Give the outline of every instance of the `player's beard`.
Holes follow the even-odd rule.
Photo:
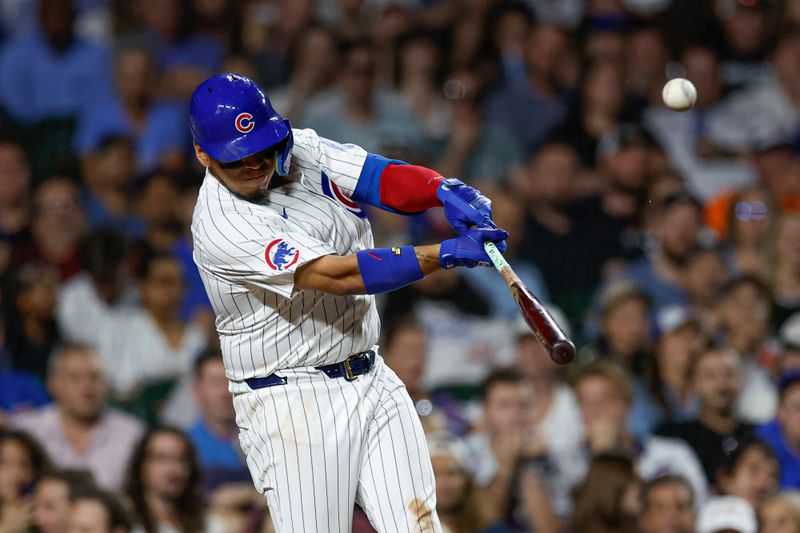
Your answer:
[[[253,203],[260,204],[265,202],[267,198],[269,190],[268,184],[265,185],[256,190],[249,194],[245,195],[238,193],[232,191],[234,195],[246,201]]]

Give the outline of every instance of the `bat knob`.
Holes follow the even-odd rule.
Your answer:
[[[552,344],[552,349],[550,353],[552,360],[556,363],[561,365],[570,363],[574,359],[575,353],[575,346],[570,340],[559,340]]]

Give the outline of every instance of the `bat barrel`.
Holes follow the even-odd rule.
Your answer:
[[[576,351],[574,344],[569,339],[565,339],[561,340],[557,340],[552,346],[550,353],[551,359],[556,363],[561,365],[570,363],[574,359]]]
[[[511,291],[523,317],[547,351],[554,362],[558,364],[566,364],[572,361],[575,355],[575,348],[573,343],[569,340],[542,303],[535,297],[525,285],[520,282],[512,285]]]

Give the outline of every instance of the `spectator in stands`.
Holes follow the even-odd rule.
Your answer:
[[[776,494],[779,490],[780,466],[777,459],[769,445],[760,440],[756,439],[743,444],[724,455],[716,476],[716,486],[720,494],[735,496],[747,500],[756,510],[768,498]]]
[[[436,39],[437,35],[415,32],[402,37],[398,45],[398,59],[396,70],[395,88],[409,103],[426,137],[432,141],[442,141],[451,130],[451,118],[442,89],[442,78],[443,71],[441,45]],[[453,174],[444,174],[464,176],[460,173]]]
[[[463,435],[468,429],[462,402],[458,401],[445,391],[430,391],[424,383],[425,371],[429,353],[427,333],[413,317],[403,317],[388,322],[383,326],[384,338],[382,353],[385,362],[397,375],[405,385],[423,425],[426,434],[445,431],[455,435]]]
[[[675,113],[663,106],[652,107],[645,112],[644,121],[668,155],[671,165],[686,178],[688,188],[701,199],[706,200],[712,198],[724,190],[751,184],[755,181],[756,175],[752,168],[741,160],[740,154],[747,149],[750,133],[742,131],[743,125],[737,123],[738,119],[731,114],[732,102],[726,97],[727,91],[715,51],[701,46],[692,46],[683,53],[681,63],[686,67],[686,77],[695,84],[699,97],[694,108],[686,113]]]
[[[780,464],[780,486],[784,489],[800,487],[800,455],[797,450],[800,450],[800,373],[796,369],[781,376],[779,388],[779,400],[775,419],[768,423],[760,426],[757,430],[758,435],[771,446]]]
[[[800,312],[800,251],[796,245],[800,240],[800,213],[785,213],[777,223],[776,233],[774,241],[775,263],[771,278],[773,293],[773,302],[772,324],[777,330],[793,313]]]
[[[683,477],[671,475],[665,475],[654,478],[643,485],[641,491],[641,504],[639,524],[641,533],[695,533],[695,503],[692,488],[688,481]]]
[[[701,207],[697,200],[685,191],[679,191],[664,198],[654,209],[652,225],[649,229],[652,239],[644,256],[629,263],[621,276],[635,283],[650,297],[655,312],[667,306],[686,303],[686,294],[682,287],[682,268],[687,258],[700,242],[700,231],[702,227]]]
[[[30,229],[32,240],[30,253],[26,260],[44,262],[58,268],[61,281],[70,278],[80,271],[79,245],[85,235],[86,227],[85,215],[79,199],[80,191],[73,181],[67,177],[55,175],[47,178],[38,185],[33,196],[33,211]]]
[[[725,496],[712,498],[700,507],[697,520],[696,533],[756,533],[758,529],[754,508],[746,500],[737,497]]]
[[[73,499],[70,512],[68,533],[129,533],[131,529],[131,520],[125,508],[113,493],[97,489],[83,491]]]
[[[77,494],[94,486],[94,481],[89,471],[73,470],[56,470],[43,474],[36,485],[33,497],[33,523],[39,533],[68,533],[69,519],[71,502]]]
[[[549,495],[544,487],[539,451],[532,449],[536,445],[532,430],[525,420],[526,403],[530,401],[531,386],[517,370],[499,369],[490,374],[484,382],[482,404],[483,409],[482,430],[469,436],[467,440],[469,459],[469,467],[484,496],[487,509],[492,513],[490,523],[501,521],[506,523],[507,527],[525,527],[553,531],[558,522]],[[521,514],[517,507],[521,505],[527,511]]]
[[[572,517],[572,527],[574,531],[590,531],[596,533],[634,533],[638,531],[636,521],[639,510],[639,480],[636,473],[633,459],[629,456],[604,453],[593,457],[584,480],[575,490],[575,505]]]
[[[81,263],[86,270],[63,285],[57,305],[57,319],[60,330],[66,341],[98,346],[109,329],[109,325],[115,314],[134,302],[137,293],[132,283],[130,262],[131,246],[125,235],[115,230],[101,229],[90,233],[82,242],[80,248]]]
[[[576,148],[583,164],[592,169],[598,161],[598,148],[602,139],[617,130],[621,121],[634,121],[638,117],[634,116],[626,99],[624,74],[619,63],[611,61],[594,61],[585,72],[580,94],[572,106],[572,115],[565,120],[555,135],[564,142]]]
[[[411,318],[403,318],[390,323],[385,335],[383,354],[385,362],[397,375],[405,385],[411,399],[415,402],[427,398],[428,393],[423,384],[424,371],[428,356],[427,338],[424,329]]]
[[[171,205],[169,213],[161,211],[160,207],[149,212],[152,207],[152,203],[148,202],[149,207],[140,206],[140,211],[151,226],[168,226],[172,224],[171,217],[179,222],[182,232],[181,238],[177,239],[169,249],[170,253],[178,259],[183,268],[186,286],[180,312],[181,319],[185,322],[193,321],[199,324],[206,332],[210,344],[218,343],[218,335],[214,324],[215,316],[196,264],[193,258],[193,244],[189,230],[200,184],[190,182],[182,187],[175,203]],[[162,178],[158,178],[159,185],[155,187],[157,192],[170,188],[163,183]],[[141,197],[142,204],[146,197],[144,192]]]
[[[102,146],[106,138],[127,138],[131,140],[132,158],[128,163],[130,173],[137,174],[153,171],[163,166],[170,168],[182,168],[183,164],[181,160],[185,147],[186,138],[185,111],[180,105],[158,102],[155,94],[159,80],[154,60],[147,47],[143,44],[124,44],[116,52],[114,77],[115,89],[107,101],[93,109],[82,118],[77,131],[75,140],[76,148],[82,158],[84,174],[91,175],[99,163],[98,158],[102,156]]]
[[[182,237],[183,227],[176,213],[176,207],[180,202],[182,192],[179,185],[173,177],[163,172],[156,172],[149,175],[140,182],[140,190],[135,202],[137,214],[144,226],[143,240],[146,247],[155,252],[169,252]],[[192,264],[190,268],[197,269],[196,265]]]
[[[597,340],[581,348],[578,357],[580,362],[589,362],[601,359],[606,359],[614,361],[633,371],[636,375],[640,375],[651,350],[650,327],[649,317],[651,302],[647,295],[636,285],[623,281],[610,284],[602,294],[600,304],[602,311],[600,334]]]
[[[134,205],[131,198],[131,189],[134,176],[134,157],[132,139],[122,136],[109,135],[99,140],[92,150],[91,154],[85,157],[84,174],[84,186],[82,201],[89,229],[112,227],[123,232],[131,239],[141,238],[144,232],[144,223],[135,216]]]
[[[30,373],[0,367],[0,433],[5,425],[6,417],[46,405],[50,399],[41,381]],[[2,344],[0,345],[0,363],[5,357]],[[2,326],[0,326],[0,338],[2,338]]]
[[[693,361],[690,375],[692,389],[699,402],[697,418],[691,421],[666,423],[656,430],[659,435],[680,438],[691,446],[702,463],[708,481],[713,484],[722,457],[736,448],[742,446],[754,437],[754,426],[743,422],[736,416],[735,405],[742,389],[742,365],[739,355],[730,348],[718,348],[710,347],[700,352]]]
[[[637,380],[634,404],[631,422],[633,429],[639,438],[652,432],[655,427],[664,422],[681,422],[693,419],[697,413],[697,402],[691,386],[690,371],[695,358],[704,348],[707,341],[700,317],[691,308],[676,306],[666,308],[660,312],[656,318],[656,328],[657,338],[653,354],[645,363],[643,375]]]
[[[755,423],[767,422],[774,416],[777,399],[775,387],[770,377],[768,365],[769,357],[767,342],[771,332],[770,317],[772,306],[771,289],[760,278],[744,275],[731,280],[722,287],[717,297],[717,311],[720,321],[718,334],[726,344],[742,355],[744,385],[737,406],[737,412],[742,418]]]
[[[761,533],[800,533],[800,493],[796,490],[785,492],[781,492],[767,499],[758,510],[758,518],[761,529]]]
[[[19,37],[4,47],[0,61],[0,104],[16,121],[29,125],[54,117],[75,119],[96,104],[105,100],[110,88],[110,58],[107,50],[74,37],[74,22],[75,12],[72,0],[44,0],[39,3],[39,23],[34,30]]]
[[[336,67],[338,60],[337,40],[332,30],[323,26],[314,26],[305,29],[296,57],[296,64],[287,84],[276,88],[270,92],[270,101],[278,112],[283,116],[299,124],[298,119],[303,116],[306,104],[315,97],[330,89],[332,82],[336,76]]]
[[[17,415],[12,421],[15,426],[31,434],[47,452],[57,467],[85,469],[90,470],[100,486],[113,490],[120,489],[131,453],[143,430],[141,423],[129,416],[104,406],[107,389],[106,378],[98,355],[89,348],[77,345],[67,345],[52,353],[48,376],[48,387],[54,401],[53,405]]]
[[[176,381],[183,375],[190,374],[194,359],[205,346],[206,337],[197,325],[183,323],[178,314],[184,288],[183,270],[177,259],[165,253],[154,253],[144,261],[140,286],[142,308],[131,307],[119,312],[110,323],[108,333],[101,344],[101,355],[107,365],[109,378],[115,395],[120,398],[129,399],[143,388],[160,381]]]
[[[728,84],[735,86],[746,86],[763,81],[771,73],[765,61],[770,42],[770,32],[774,8],[770,3],[761,1],[748,4],[742,3],[732,3],[727,8],[720,6],[716,9],[724,32],[721,59],[722,74]]]
[[[245,53],[255,65],[259,80],[265,88],[281,86],[288,81],[291,73],[292,62],[296,59],[296,46],[301,40],[306,29],[314,22],[314,5],[308,0],[299,0],[292,2],[284,3],[264,9],[264,4],[249,4],[242,12],[242,45]],[[353,15],[358,19],[354,34],[347,34],[346,23],[327,24],[331,28],[335,28],[337,36],[344,42],[351,42],[357,39],[363,38],[368,28],[361,24],[367,22],[361,17],[363,2],[357,2],[351,6]],[[319,4],[319,12],[324,11],[330,4]]]
[[[670,58],[663,35],[655,26],[644,23],[641,27],[632,29],[628,35],[627,39],[625,63],[626,74],[625,79],[628,91],[637,98],[650,104],[660,105],[662,89],[666,81],[665,75],[667,63]]]
[[[731,199],[727,220],[727,240],[732,247],[731,260],[735,272],[766,278],[769,273],[770,267],[767,255],[769,250],[778,216],[775,199],[768,190],[758,187],[751,187],[738,190]]]
[[[612,361],[598,361],[578,368],[573,383],[586,431],[586,445],[584,454],[573,467],[585,472],[592,457],[610,451],[624,451],[631,454],[635,460],[636,470],[645,482],[655,476],[669,473],[683,476],[690,482],[698,501],[703,501],[707,492],[707,482],[700,463],[691,448],[679,440],[653,436],[638,440],[627,428],[633,396],[633,383],[625,369]]]
[[[59,286],[59,273],[55,268],[44,264],[26,263],[10,275],[10,283],[4,295],[8,299],[10,308],[5,326],[7,347],[10,351],[12,365],[15,370],[29,372],[44,381],[49,357],[59,339],[54,313]]]
[[[413,313],[415,320],[425,325],[430,353],[438,354],[427,361],[425,372],[425,384],[432,388],[457,385],[476,388],[493,368],[510,364],[513,360],[513,339],[507,335],[508,321],[491,318],[489,305],[483,300],[455,269],[441,271],[419,282],[389,294],[383,316],[388,321]]]
[[[199,465],[193,448],[187,436],[180,430],[168,427],[153,428],[142,438],[135,450],[130,463],[129,475],[125,490],[132,503],[138,526],[135,531],[153,533],[177,530],[188,533],[204,532],[205,516]]]
[[[567,33],[559,26],[542,24],[534,28],[527,39],[524,52],[527,71],[527,79],[525,84],[504,83],[494,92],[488,96],[485,103],[487,116],[492,120],[496,120],[509,126],[518,138],[526,151],[531,151],[541,146],[552,131],[566,116],[567,108],[555,75],[559,63],[567,53],[570,44]]]
[[[321,136],[340,142],[352,142],[371,152],[378,152],[401,159],[412,158],[422,151],[424,140],[422,130],[407,102],[395,93],[377,88],[375,82],[376,58],[372,49],[366,42],[354,43],[344,54],[338,88],[330,93],[323,94],[309,102],[300,121],[301,125],[315,129]]]
[[[30,209],[31,170],[22,146],[10,138],[2,138],[0,142],[0,234],[13,238],[19,238],[29,224]]]
[[[208,493],[221,484],[236,482],[250,482],[250,476],[239,443],[232,396],[228,390],[228,382],[225,372],[222,354],[219,350],[212,349],[202,353],[194,362],[194,393],[200,412],[200,417],[188,431],[188,436],[194,446],[203,476],[203,484]]]
[[[641,229],[644,216],[645,203],[653,171],[653,160],[658,153],[651,135],[633,122],[623,122],[609,129],[600,137],[596,148],[597,158],[597,169],[600,175],[600,192],[585,202],[599,212],[594,217],[604,222],[604,238],[609,245],[616,246],[615,252],[620,253],[619,248],[632,239],[632,235]]]
[[[521,1],[510,1],[496,4],[490,12],[486,30],[486,39],[489,44],[483,45],[491,50],[484,53],[494,60],[496,72],[492,75],[502,83],[509,86],[525,86],[527,82],[527,67],[525,61],[525,48],[536,21],[528,5]]]
[[[800,313],[795,313],[784,323],[779,332],[778,343],[780,350],[780,358],[778,362],[777,373],[779,375],[796,371],[800,371]]]
[[[533,154],[528,164],[515,184],[520,199],[524,201],[527,212],[523,241],[520,247],[520,257],[538,266],[542,271],[551,299],[575,323],[581,321],[607,265],[612,259],[622,257],[624,253],[620,237],[623,230],[619,220],[606,215],[604,205],[606,196],[598,195],[576,200],[576,191],[580,186],[582,169],[575,149],[564,143],[549,143]]]
[[[166,100],[180,102],[186,101],[197,86],[205,79],[216,72],[222,63],[225,51],[217,40],[195,35],[191,19],[191,4],[180,0],[149,0],[139,3],[138,14],[144,27],[143,37],[153,51],[156,67],[161,74],[158,80],[158,94]]]
[[[584,430],[576,398],[572,389],[563,382],[556,366],[553,365],[548,353],[524,320],[518,319],[514,325],[517,352],[516,366],[533,387],[533,395],[531,419],[536,425],[536,436],[549,452],[556,452],[575,447],[582,439]],[[563,315],[557,308],[549,307],[550,314],[556,319],[568,338],[571,338],[571,331]]]
[[[467,460],[467,453],[463,443],[450,437],[434,434],[429,437],[429,447],[436,483],[437,512],[445,530],[451,532],[476,533],[491,525],[487,520],[489,514],[485,506],[485,502],[480,496],[480,491],[469,470]]]
[[[689,305],[706,321],[704,325],[710,332],[717,329],[715,308],[717,295],[722,287],[730,278],[730,273],[726,258],[721,248],[712,246],[700,246],[687,255],[683,268],[682,278]]]
[[[40,446],[26,433],[18,431],[0,432],[0,531],[14,533],[24,532],[31,524],[33,508],[29,496],[35,484],[46,469],[48,464],[47,456]]]
[[[444,175],[460,176],[467,181],[474,181],[480,179],[499,181],[523,161],[524,155],[520,144],[508,126],[498,119],[485,116],[480,107],[481,97],[484,90],[481,78],[472,71],[465,69],[458,69],[449,72],[443,87],[444,95],[448,109],[448,126],[446,136],[436,145],[435,158],[435,168]]]
[[[798,121],[796,112],[800,98],[797,87],[800,82],[800,68],[794,60],[800,52],[800,33],[792,31],[780,36],[769,58],[775,76],[765,77],[734,97],[730,107],[726,112],[730,118],[730,135],[735,135],[740,144],[746,147],[755,145],[779,134],[795,141],[798,131]]]

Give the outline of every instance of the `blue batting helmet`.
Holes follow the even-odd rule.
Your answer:
[[[193,92],[190,109],[190,127],[194,141],[215,160],[226,163],[242,159],[275,145],[285,142],[285,146],[278,153],[276,159],[276,171],[281,175],[288,174],[293,142],[291,124],[275,111],[263,90],[252,79],[236,74],[221,74],[206,80]]]

